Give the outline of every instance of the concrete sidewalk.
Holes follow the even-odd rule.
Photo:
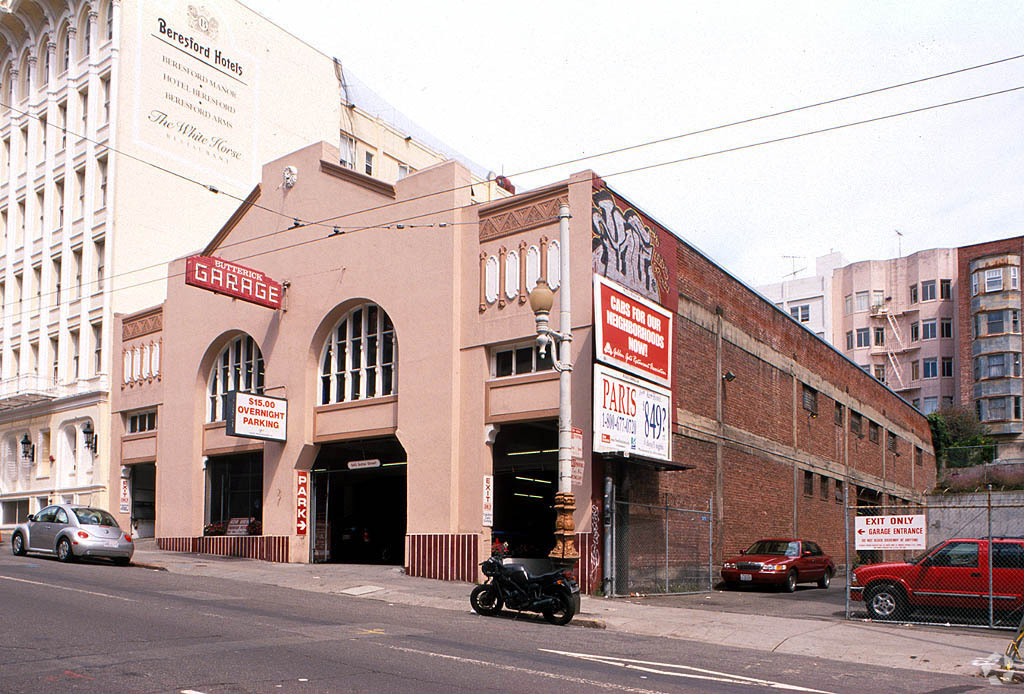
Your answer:
[[[969,676],[980,673],[972,661],[1005,651],[1011,632],[874,623],[836,619],[775,617],[670,606],[663,598],[658,606],[583,595],[581,612],[570,625],[613,630],[628,633],[684,639],[714,644],[887,667],[906,668]],[[398,604],[468,612],[471,584],[410,577],[399,567],[337,564],[283,564],[236,558],[167,552],[156,549],[152,542],[139,541],[132,561],[136,566],[185,574],[216,577],[296,589],[346,595]]]

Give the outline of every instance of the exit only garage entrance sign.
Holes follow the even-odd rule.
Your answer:
[[[884,516],[857,516],[855,524],[855,550],[926,550],[926,515],[886,515]]]

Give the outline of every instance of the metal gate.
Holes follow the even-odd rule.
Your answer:
[[[1024,598],[1024,533],[1020,530],[1024,506],[1017,491],[994,501],[991,493],[953,495],[948,499],[931,498],[928,504],[900,504],[847,506],[847,565],[853,567],[847,591],[846,618],[950,626],[969,626],[1012,629],[1020,622]],[[923,517],[924,534],[920,549],[865,549],[864,533],[896,531],[902,518]]]
[[[612,564],[613,569],[607,589],[614,596],[664,595],[710,592],[713,585],[712,548],[712,503],[710,499],[705,509],[680,508],[668,504],[656,505],[615,500],[613,504],[614,512],[611,520]]]

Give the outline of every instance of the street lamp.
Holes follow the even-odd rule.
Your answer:
[[[28,434],[26,433],[20,443],[22,456],[25,460],[32,461],[34,460],[34,446]]]
[[[546,280],[541,279],[530,293],[529,298],[531,308],[535,315],[538,347],[542,358],[550,346],[557,347],[557,352],[552,354],[553,367],[559,374],[558,469],[558,491],[555,496],[555,545],[548,557],[557,563],[574,564],[580,557],[575,545],[575,526],[574,522],[575,500],[572,491],[572,463],[571,456],[572,434],[571,409],[571,318],[570,307],[569,220],[571,216],[568,204],[563,203],[559,208],[560,258],[560,322],[559,331],[552,330],[549,324],[554,295]]]
[[[96,454],[98,446],[98,437],[93,429],[91,421],[87,421],[82,431],[84,438],[84,444],[87,449],[91,450],[93,454]]]

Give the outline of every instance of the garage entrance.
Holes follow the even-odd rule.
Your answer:
[[[350,563],[399,565],[403,563],[406,528],[407,464],[405,450],[395,436],[351,442],[342,442],[323,445],[311,470],[313,534],[311,562],[319,563]]]
[[[558,486],[558,460],[557,423],[552,421],[502,425],[493,445],[494,515],[491,541],[507,543],[509,553],[514,557],[545,558],[554,546],[554,499]]]
[[[131,526],[135,537],[142,538],[151,538],[155,536],[155,501],[156,469],[154,463],[134,464],[131,468]]]

